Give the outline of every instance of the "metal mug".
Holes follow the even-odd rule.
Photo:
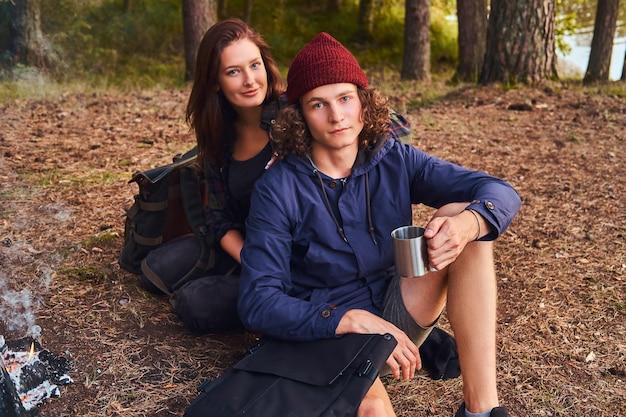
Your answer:
[[[396,271],[402,277],[421,277],[431,270],[429,264],[426,238],[423,236],[425,231],[424,227],[414,226],[404,226],[396,229],[391,232],[395,256]]]

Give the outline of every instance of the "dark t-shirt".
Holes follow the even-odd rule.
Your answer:
[[[250,199],[254,184],[262,175],[265,171],[265,167],[270,160],[273,154],[271,143],[268,141],[267,145],[255,156],[245,161],[239,161],[231,158],[229,165],[228,184],[232,199],[236,201],[243,209],[241,213],[237,213],[237,217],[242,216],[244,220],[247,217],[250,205]]]

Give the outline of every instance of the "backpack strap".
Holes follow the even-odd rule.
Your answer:
[[[198,163],[194,162],[180,170],[180,177],[181,197],[185,214],[191,230],[196,236],[201,246],[201,254],[195,266],[177,282],[172,285],[172,291],[175,291],[188,281],[215,267],[216,261],[216,254],[214,249],[207,243],[205,238],[206,230],[206,223],[204,213],[204,201],[203,197],[205,193],[200,190],[199,185],[204,186],[202,179],[202,171]]]

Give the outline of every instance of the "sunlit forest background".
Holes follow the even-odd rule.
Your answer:
[[[41,24],[48,48],[56,64],[54,69],[43,75],[24,68],[23,77],[42,77],[62,83],[80,83],[98,87],[144,88],[152,86],[180,86],[184,84],[184,66],[182,2],[178,0],[41,0]],[[236,17],[244,19],[262,34],[271,46],[281,70],[286,71],[292,57],[316,32],[327,31],[349,47],[364,67],[372,68],[383,67],[389,71],[398,70],[402,62],[403,44],[404,0],[384,0],[376,11],[373,39],[364,43],[358,36],[358,0],[344,0],[340,11],[333,13],[326,11],[325,2],[282,0],[271,2],[247,2],[243,0],[229,0],[218,18]],[[456,2],[452,0],[433,0],[431,10],[431,62],[433,77],[449,77],[453,72],[457,56]],[[557,49],[566,56],[572,45],[566,41],[573,35],[592,36],[596,2],[580,0],[557,0]],[[616,38],[623,38],[625,33],[626,2],[622,1]],[[7,37],[7,16],[0,16],[0,52]]]

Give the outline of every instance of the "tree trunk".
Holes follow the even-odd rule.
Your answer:
[[[52,63],[51,58],[47,55],[46,44],[41,30],[40,9],[39,0],[21,0],[19,1],[12,1],[0,2],[0,10],[6,10],[8,18],[8,32],[7,49],[5,55],[2,59],[2,64],[8,68],[12,68],[18,65],[43,69],[50,68]]]
[[[217,8],[218,12],[217,15],[219,20],[226,19],[228,16],[228,4],[227,0],[217,0]]]
[[[487,16],[487,0],[457,0],[458,32],[459,30],[458,38],[459,60],[455,75],[455,79],[462,81],[477,82],[484,59],[486,46],[487,26],[488,21]]]
[[[405,6],[406,10],[405,14],[404,43],[403,66],[402,64],[401,78],[407,80],[419,80],[426,81],[430,80],[430,0],[406,0]]]
[[[341,0],[328,0],[327,3],[327,8],[326,6],[327,13],[336,13],[340,12],[341,8]]]
[[[487,44],[485,58],[480,77],[480,83],[485,84],[492,82],[534,84],[547,79],[557,79],[555,44],[555,0],[492,0],[487,35]]]
[[[373,36],[374,20],[374,9],[375,11],[377,0],[360,0],[359,5],[358,25],[357,36],[358,41],[362,43],[366,43],[372,40]]]
[[[588,66],[586,73],[583,80],[583,84],[589,84],[595,82],[606,82],[609,80],[610,66],[613,46],[613,42],[616,26],[618,12],[619,0],[598,0],[594,30]]]
[[[626,52],[625,54],[623,68],[622,70],[621,81],[626,81]]]
[[[242,20],[248,24],[250,24],[252,18],[253,6],[253,0],[246,0],[245,5],[245,7],[244,16]]]
[[[202,38],[207,29],[216,22],[217,8],[214,0],[183,0],[183,20],[185,60],[185,80],[189,81],[193,79],[197,51]]]

